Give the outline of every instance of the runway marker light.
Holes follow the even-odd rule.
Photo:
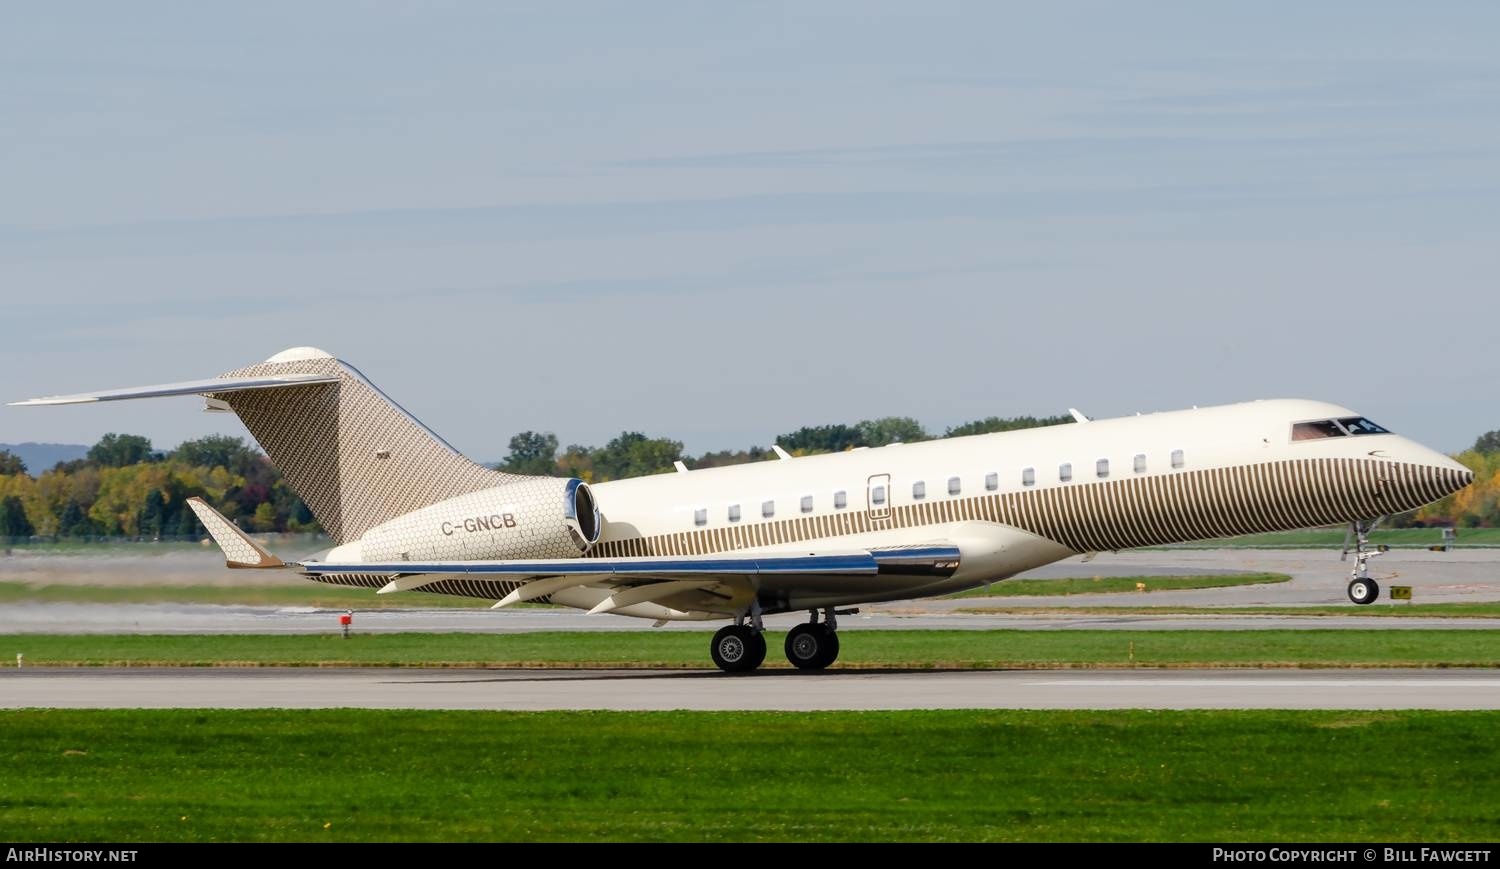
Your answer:
[[[16,653],[16,663],[17,669],[21,669],[23,666],[23,653]]]
[[[350,631],[352,623],[352,610],[347,610],[339,619],[342,630],[342,635],[344,639],[348,639],[350,635]]]
[[[1147,590],[1146,583],[1142,582],[1137,582],[1135,587],[1137,592],[1143,592]]]

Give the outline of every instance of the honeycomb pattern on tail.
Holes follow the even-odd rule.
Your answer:
[[[517,476],[489,470],[466,459],[378,390],[354,368],[320,351],[282,353],[268,361],[225,373],[224,377],[258,376],[276,374],[334,374],[340,381],[333,384],[212,395],[230,406],[319,521],[337,544],[360,538],[370,528],[407,513],[453,497],[501,485],[546,485],[549,497],[557,482],[548,479]]]

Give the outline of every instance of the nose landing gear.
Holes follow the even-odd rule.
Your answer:
[[[1351,537],[1354,545],[1355,564],[1351,571],[1347,592],[1349,598],[1355,605],[1367,605],[1373,603],[1378,599],[1380,590],[1377,582],[1369,576],[1368,560],[1389,551],[1389,546],[1379,545],[1372,548],[1368,540],[1368,535],[1381,520],[1382,517],[1374,520],[1352,522],[1347,534],[1341,561],[1346,560],[1350,553]]]

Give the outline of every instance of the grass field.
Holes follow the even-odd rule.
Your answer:
[[[5,775],[0,778],[0,839],[11,841],[798,840],[1494,841],[1500,834],[1500,755],[1494,738],[1500,715],[1492,712],[944,711],[849,713],[514,713],[347,710],[292,711],[45,711],[0,712]]]
[[[289,606],[365,610],[395,608],[489,608],[495,601],[417,592],[401,592],[379,596],[373,589],[334,586],[303,580],[298,583],[279,586],[182,585],[159,584],[137,585],[68,584],[40,585],[12,581],[0,582],[0,603],[18,602],[143,604],[168,603],[260,606]],[[552,607],[542,603],[519,603],[515,607]]]
[[[949,595],[950,598],[1071,595],[1102,593],[1140,593],[1139,585],[1144,585],[1147,593],[1154,591],[1216,588],[1260,584],[1282,583],[1291,580],[1289,575],[1274,573],[1254,573],[1234,575],[1106,577],[1051,579],[1011,579]]]
[[[1244,615],[1324,617],[1339,616],[1390,618],[1413,617],[1438,618],[1500,618],[1500,602],[1425,604],[1378,603],[1365,606],[1334,605],[1324,606],[1272,607],[1201,607],[1165,605],[1159,606],[1110,606],[1076,607],[1022,606],[964,607],[959,612],[985,614],[1147,615]]]
[[[1335,548],[1342,546],[1345,535],[1344,528],[1325,528],[1241,536],[1182,544],[1172,548],[1214,549],[1233,548]],[[1442,543],[1442,531],[1436,528],[1407,528],[1403,529],[1380,529],[1370,535],[1370,542],[1401,548],[1424,548]],[[1457,548],[1474,547],[1491,548],[1500,546],[1500,528],[1458,528],[1456,542]]]
[[[1002,630],[906,631],[851,630],[843,633],[839,667],[970,668],[1117,666],[1218,666],[1251,667],[1301,666],[1500,667],[1500,630],[1036,631]],[[708,630],[697,632],[457,634],[357,634],[347,641],[333,635],[0,635],[0,662],[23,652],[27,666],[216,666],[511,666],[670,668],[708,668]],[[789,667],[780,652],[784,633],[770,632],[766,667]]]

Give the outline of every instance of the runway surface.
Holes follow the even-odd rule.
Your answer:
[[[1090,709],[1500,709],[1500,673],[1488,670],[1084,671],[862,671],[813,673],[770,671],[735,677],[711,671],[421,670],[382,669],[324,670],[266,668],[195,670],[9,670],[0,675],[0,708],[392,708],[502,710],[872,710],[997,708]]]
[[[899,612],[863,607],[860,615],[839,618],[840,631],[929,629],[962,630],[1016,629],[1035,630],[1125,630],[1408,629],[1500,629],[1500,619],[1402,617],[1210,615],[1104,615],[1079,613],[967,614],[948,610]],[[0,634],[315,634],[336,632],[341,611],[298,608],[175,604],[109,604],[13,603],[0,607]],[[357,632],[517,633],[543,631],[694,631],[709,634],[724,622],[675,622],[656,629],[646,620],[551,608],[502,611],[449,609],[356,610],[354,627]],[[803,612],[766,617],[770,630],[783,631],[807,618]]]
[[[1226,630],[1319,628],[1397,629],[1500,628],[1500,619],[1245,616],[1241,615],[1110,615],[1071,613],[970,614],[958,610],[982,607],[1065,609],[1087,607],[1235,607],[1325,605],[1355,608],[1343,597],[1348,566],[1332,550],[1178,550],[1108,552],[1088,561],[1076,556],[1029,572],[1023,578],[1093,577],[1278,572],[1294,577],[1286,583],[1197,590],[1035,597],[928,599],[862,606],[860,615],[841,620],[844,628],[916,629],[1143,630],[1180,629]],[[172,604],[86,604],[14,602],[0,608],[0,634],[45,633],[324,633],[336,630],[339,611],[297,607]],[[32,555],[0,558],[0,581],[19,581],[39,585],[76,583],[165,584],[208,582],[307,586],[308,582],[273,571],[226,571],[216,553],[177,552],[155,557],[108,558]],[[404,596],[412,608],[356,611],[356,630],[367,632],[476,632],[657,630],[644,620],[558,609],[476,610],[422,608],[429,596],[411,592]],[[1475,549],[1441,553],[1418,550],[1394,550],[1373,562],[1383,589],[1395,582],[1412,585],[1415,603],[1500,601],[1500,549]],[[712,631],[717,622],[677,622],[658,630]],[[798,613],[768,617],[772,629],[783,630],[806,617]]]

